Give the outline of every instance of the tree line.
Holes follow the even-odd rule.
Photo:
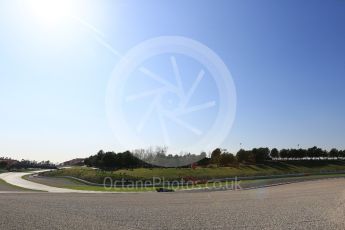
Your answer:
[[[233,165],[237,165],[240,163],[252,164],[263,163],[267,161],[273,161],[296,160],[334,160],[345,159],[345,150],[339,150],[334,148],[329,151],[314,146],[314,147],[306,149],[298,148],[300,149],[283,149],[279,150],[276,148],[271,149],[267,148],[253,148],[252,150],[248,150],[240,149],[235,155],[226,151],[225,149],[221,149],[217,148],[212,153],[210,159],[203,161],[203,164],[216,164],[219,166]]]
[[[269,161],[302,160],[326,160],[345,159],[345,151],[341,150],[333,149],[329,151],[316,147],[305,149],[283,149],[279,150],[275,148],[271,149],[267,148],[255,148],[248,150],[240,149],[235,155],[224,149],[218,148],[212,151],[209,155],[209,158],[205,152],[198,155],[195,155],[188,153],[184,155],[167,155],[166,152],[161,149],[155,153],[151,151],[150,154],[138,154],[138,151],[128,151],[121,153],[99,151],[97,154],[85,159],[84,162],[87,166],[110,170],[128,168],[134,168],[145,167],[149,168],[162,166],[169,167],[176,167],[176,162],[180,163],[179,167],[189,167],[192,165],[207,166],[212,165],[216,165],[220,167],[227,166],[237,166],[240,164],[261,164]],[[183,165],[182,162],[190,162],[185,159],[196,159],[196,160]],[[164,165],[161,163],[168,162]],[[155,160],[148,161],[148,160],[153,159]],[[157,164],[158,161],[161,164]]]
[[[200,155],[196,155],[188,153],[182,155],[178,155],[166,154],[166,148],[158,148],[154,150],[145,150],[145,152],[136,150],[131,152],[129,151],[117,153],[113,152],[105,152],[101,150],[96,154],[84,159],[84,164],[90,167],[94,167],[106,170],[123,169],[137,168],[142,167],[146,168],[165,167],[189,167],[191,163],[193,163],[205,158],[206,158],[206,153],[201,153]]]
[[[105,152],[101,150],[95,155],[93,155],[89,157],[84,160],[85,165],[102,169],[109,170],[127,168],[149,167],[149,165],[143,161],[136,157],[130,152],[128,151],[120,153],[110,152]]]
[[[100,151],[95,155],[90,156],[84,160],[84,164],[90,167],[94,167],[107,170],[138,168],[142,167],[146,168],[161,167],[189,167],[192,165],[197,165],[206,167],[212,165],[216,165],[220,167],[227,166],[237,166],[241,164],[261,164],[269,161],[302,160],[330,160],[345,159],[345,150],[332,149],[329,151],[316,147],[305,149],[283,149],[279,150],[275,148],[271,149],[267,148],[254,148],[250,150],[241,149],[235,154],[231,153],[225,149],[218,148],[212,151],[209,156],[204,152],[198,155],[188,153],[181,155],[177,155],[167,154],[166,148],[158,148],[155,150],[136,150],[117,153]],[[0,168],[9,170],[35,168],[53,169],[57,167],[47,160],[41,162],[25,160],[17,161],[7,158],[0,158]]]
[[[15,160],[8,158],[2,158],[4,157],[0,158],[0,169],[12,170],[23,169],[27,169],[31,168],[36,169],[55,169],[56,167],[57,166],[49,161],[42,161],[40,162],[27,160],[23,159],[20,161]]]
[[[311,160],[332,159],[344,159],[345,157],[345,150],[339,150],[335,148],[334,148],[329,151],[314,146],[314,147],[306,149],[284,149],[280,150],[280,151],[275,148],[271,150],[270,156],[274,159],[279,160],[304,160],[302,159]]]

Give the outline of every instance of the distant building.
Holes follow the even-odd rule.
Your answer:
[[[84,165],[84,160],[86,159],[82,158],[77,158],[75,159],[74,159],[61,163],[61,166],[80,166]]]

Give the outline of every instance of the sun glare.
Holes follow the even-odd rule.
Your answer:
[[[51,27],[60,26],[67,23],[73,16],[74,10],[75,10],[73,6],[73,1],[63,0],[29,0],[28,2],[30,11],[40,24]]]

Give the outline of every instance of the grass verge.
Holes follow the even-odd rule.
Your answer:
[[[115,188],[105,188],[101,186],[93,186],[84,184],[76,180],[68,178],[42,177],[44,178],[31,178],[28,176],[24,176],[23,178],[37,183],[41,183],[47,185],[61,188],[65,188],[77,190],[97,191],[106,192],[150,192],[154,191],[162,186],[154,187],[139,187],[135,188],[131,187]],[[268,179],[248,180],[244,180],[237,182],[240,187],[236,187],[238,189],[242,188],[246,189],[254,187],[259,187],[273,185],[283,183],[288,183],[308,181],[314,180],[325,179],[340,178],[344,178],[345,174],[332,174],[330,175],[314,175],[299,177],[292,177],[280,178]],[[176,191],[182,190],[203,189],[207,189],[211,190],[218,189],[234,189],[237,184],[233,184],[232,182],[219,182],[215,183],[210,183],[185,186],[175,186],[163,187],[167,189],[172,189]]]
[[[200,168],[200,167],[195,169],[185,168],[152,168],[154,169],[143,168],[124,170],[110,171],[106,171],[82,167],[77,167],[58,170],[44,173],[45,176],[72,176],[95,183],[103,184],[104,178],[109,177],[115,180],[125,179],[134,181],[139,180],[149,180],[155,177],[163,179],[166,181],[179,180],[187,178],[191,178],[205,180],[230,177],[261,176],[285,174],[304,173],[311,173],[311,174],[329,171],[345,171],[345,161],[297,161],[295,162],[270,162],[260,165],[242,165],[238,167]]]

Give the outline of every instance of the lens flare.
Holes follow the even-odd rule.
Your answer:
[[[63,0],[29,0],[28,2],[30,11],[40,24],[50,27],[60,26],[67,23],[73,16],[74,10],[73,1]]]

